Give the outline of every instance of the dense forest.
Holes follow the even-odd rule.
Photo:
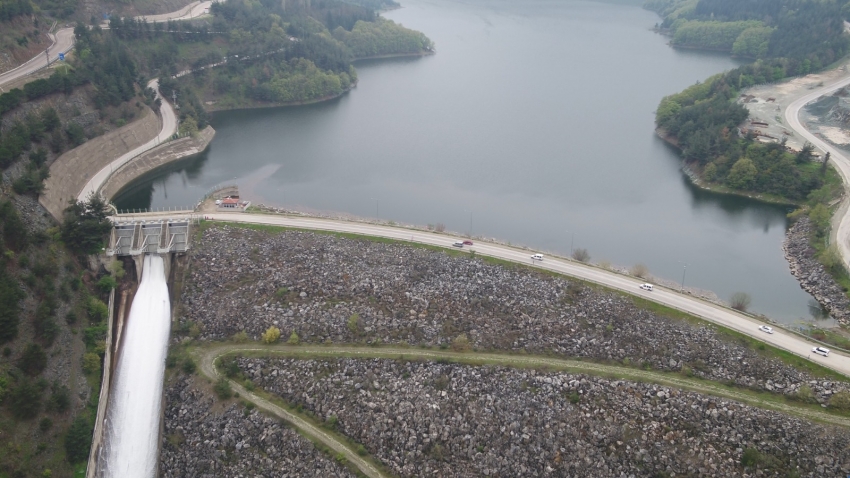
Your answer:
[[[740,56],[755,58],[774,58],[781,57],[808,61],[811,69],[816,70],[831,63],[845,54],[848,47],[848,40],[843,34],[844,29],[843,20],[850,15],[850,3],[843,0],[759,0],[743,1],[721,0],[651,0],[645,5],[665,17],[657,27],[672,36],[672,44],[678,46],[714,49],[732,52]]]
[[[844,2],[796,0],[749,1],[705,0],[692,1],[662,0],[646,5],[666,15],[660,27],[672,34],[674,44],[725,50],[758,59],[754,62],[713,77],[682,92],[663,98],[656,112],[656,123],[661,133],[681,148],[684,158],[701,176],[704,181],[731,189],[763,193],[798,203],[825,185],[827,169],[811,162],[811,154],[792,154],[782,144],[762,145],[738,134],[738,127],[748,116],[747,110],[736,101],[740,89],[818,70],[846,54],[850,43],[844,33],[842,12],[849,13]]]

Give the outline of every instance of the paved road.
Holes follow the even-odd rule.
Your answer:
[[[47,58],[43,51],[29,61],[12,70],[6,72],[0,75],[0,87],[15,80],[28,75],[47,66]],[[48,34],[53,42],[48,50],[51,63],[57,61],[59,53],[66,53],[73,48],[74,40],[73,28],[64,28],[56,31],[56,34]]]
[[[208,13],[212,1],[196,1],[174,12],[157,15],[140,16],[135,18],[145,19],[149,22],[163,22],[169,20],[185,20],[199,17]],[[14,69],[0,75],[0,87],[12,81],[28,75],[46,66],[47,60],[43,51],[26,63]],[[59,53],[66,53],[72,49],[74,45],[73,27],[58,29],[54,34],[49,34],[54,43],[49,48],[50,63],[57,61]],[[103,24],[108,27],[108,23]]]
[[[799,112],[802,107],[820,97],[850,84],[850,77],[844,77],[816,89],[792,102],[785,110],[785,117],[788,125],[808,141],[822,150],[831,154],[832,161],[842,178],[846,189],[850,186],[850,159],[840,150],[808,131],[799,121]],[[833,240],[837,245],[841,256],[846,267],[850,267],[850,209],[848,205],[850,201],[850,195],[846,195],[845,199],[837,212],[833,223],[834,235]]]
[[[156,146],[172,135],[177,131],[177,119],[174,111],[170,104],[163,99],[161,102],[160,113],[162,125],[159,135],[155,138],[116,159],[96,173],[88,182],[83,189],[78,195],[77,200],[84,201],[93,193],[99,190],[110,175],[116,170],[140,154]],[[158,87],[158,79],[154,79],[149,82],[147,86],[156,90],[156,97],[160,98]]]
[[[579,278],[648,299],[697,316],[765,342],[822,365],[850,377],[850,357],[833,351],[828,358],[811,353],[811,348],[817,345],[797,335],[777,328],[774,334],[766,334],[757,329],[763,323],[733,310],[658,286],[651,292],[642,291],[638,287],[641,281],[602,269],[571,261],[549,257],[542,261],[532,262],[530,258],[532,252],[506,246],[480,242],[463,250],[473,250],[478,254],[526,264]],[[445,247],[450,247],[454,241],[464,239],[439,234],[394,227],[335,220],[260,214],[234,213],[206,213],[205,217],[222,221],[262,224],[376,236]],[[159,214],[145,214],[144,219],[169,218],[175,215]]]
[[[138,19],[144,20],[150,23],[161,22],[165,22],[169,20],[185,20],[199,17],[207,14],[212,3],[212,1],[195,1],[177,11],[165,14],[151,15],[145,15],[134,17]],[[108,27],[108,22],[103,24]]]

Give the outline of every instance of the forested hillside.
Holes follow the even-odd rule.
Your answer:
[[[737,127],[748,117],[747,109],[735,102],[741,88],[816,71],[846,54],[850,43],[842,28],[844,15],[850,13],[847,0],[763,0],[741,1],[719,0],[662,0],[650,2],[647,6],[666,15],[659,28],[673,35],[672,44],[723,50],[759,59],[754,62],[713,77],[678,94],[665,97],[656,111],[656,123],[663,135],[681,147],[685,159],[702,177],[704,181],[731,189],[763,193],[795,202],[805,201],[808,196],[825,185],[827,170],[812,162],[810,154],[791,154],[780,144],[767,146],[755,144],[751,138],[739,136]]]
[[[850,13],[850,8],[845,0],[753,0],[749,1],[715,0],[651,0],[645,5],[665,17],[658,28],[671,35],[673,44],[677,46],[716,49],[735,53],[736,55],[754,58],[781,57],[808,60],[808,68],[816,70],[834,61],[847,51],[847,41],[842,34],[844,29],[843,21]]]

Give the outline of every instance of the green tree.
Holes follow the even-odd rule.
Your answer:
[[[30,343],[24,350],[20,358],[19,358],[17,366],[29,376],[35,376],[41,373],[47,365],[47,355],[39,344]]]
[[[92,431],[93,426],[89,419],[83,415],[78,415],[72,423],[65,437],[64,444],[66,452],[66,459],[71,463],[79,463],[85,461],[88,457],[91,445]]]
[[[7,399],[8,405],[12,412],[17,418],[24,419],[31,419],[37,416],[41,408],[42,392],[41,388],[35,383],[28,379],[22,378],[14,388],[9,393]]]
[[[830,221],[831,215],[829,210],[826,205],[819,203],[809,212],[809,218],[815,230],[815,234],[819,237],[823,237],[828,233],[830,226]]]
[[[68,247],[80,254],[94,254],[100,251],[106,236],[111,229],[112,225],[108,218],[109,206],[99,195],[93,194],[86,202],[72,201],[70,206],[65,211],[61,231],[62,238]]]
[[[0,261],[0,344],[7,342],[13,339],[17,336],[20,317],[20,301],[25,297],[17,280],[6,272],[6,261]]]
[[[755,181],[758,172],[754,163],[748,158],[741,158],[733,165],[727,177],[726,184],[731,187],[737,189],[749,189]]]

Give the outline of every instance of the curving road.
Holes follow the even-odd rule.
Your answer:
[[[774,334],[761,333],[757,328],[764,323],[736,311],[658,286],[651,292],[642,291],[638,287],[641,281],[606,270],[567,260],[548,257],[544,260],[532,262],[530,258],[532,252],[501,245],[480,242],[463,250],[473,250],[477,254],[526,264],[575,277],[644,298],[686,312],[765,342],[850,377],[850,357],[834,351],[827,358],[811,353],[811,349],[817,345],[800,336],[777,328]],[[448,248],[457,239],[450,236],[395,227],[326,219],[243,213],[211,213],[204,216],[213,220],[270,225],[375,236],[438,246]],[[176,216],[173,214],[148,214],[137,218],[142,219],[165,219]]]
[[[26,76],[46,67],[48,63],[46,56],[41,52],[27,62],[10,71],[0,74],[0,86],[1,86]],[[60,53],[66,53],[73,48],[74,40],[73,28],[69,28],[58,29],[55,34],[48,34],[53,42],[51,46],[48,48],[50,63],[57,61]]]
[[[844,152],[811,133],[799,122],[799,112],[802,107],[820,97],[850,84],[850,76],[836,80],[827,85],[818,88],[792,102],[785,110],[785,118],[789,126],[808,141],[825,152],[829,152],[834,165],[843,179],[846,190],[850,185],[850,161]],[[833,242],[837,244],[838,249],[846,268],[850,268],[850,209],[848,205],[850,198],[846,193],[845,198],[838,210],[833,220]]]
[[[119,157],[93,175],[78,195],[77,201],[86,201],[90,195],[98,191],[113,172],[140,154],[156,146],[172,135],[177,131],[177,119],[174,110],[166,100],[161,98],[158,88],[158,79],[154,79],[149,82],[147,86],[155,90],[157,98],[161,99],[160,113],[161,123],[161,130],[157,137]]]
[[[208,13],[210,6],[215,2],[207,0],[208,1],[195,1],[177,11],[164,14],[150,15],[142,15],[134,18],[146,21],[150,23],[163,22],[170,20],[185,20],[200,17]],[[108,22],[103,22],[102,27],[108,28]]]
[[[164,14],[140,16],[134,18],[145,20],[149,22],[162,22],[170,20],[185,20],[199,17],[207,14],[213,1],[196,1],[174,12]],[[15,80],[26,76],[47,66],[47,59],[42,51],[30,60],[16,68],[0,75],[0,87]],[[57,61],[59,53],[66,53],[74,47],[74,39],[73,27],[58,29],[54,34],[48,34],[54,43],[48,48],[50,63]],[[108,27],[108,23],[102,25]]]

